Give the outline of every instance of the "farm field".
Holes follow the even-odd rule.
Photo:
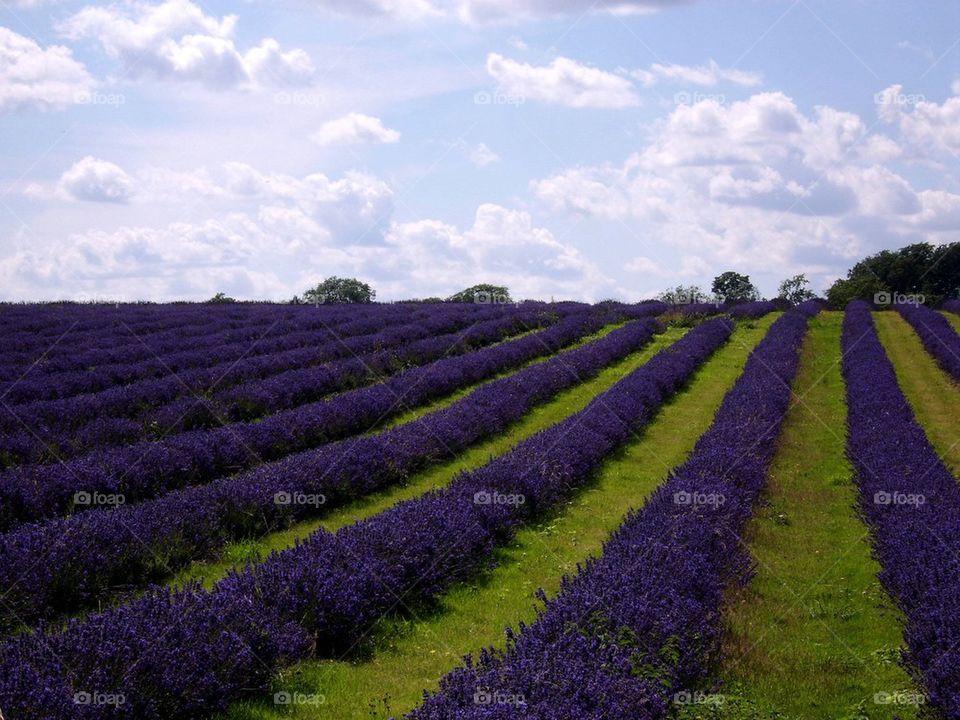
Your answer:
[[[225,720],[600,718],[933,720],[960,717],[960,457],[959,315],[910,306],[877,311],[859,300],[838,311],[813,300],[794,305],[759,302],[733,306],[599,303],[292,305],[21,305],[0,308],[0,684],[3,720],[214,718]]]

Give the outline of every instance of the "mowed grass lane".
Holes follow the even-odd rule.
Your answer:
[[[440,676],[460,662],[463,656],[491,645],[504,646],[504,628],[535,619],[537,588],[556,594],[563,574],[572,574],[588,556],[600,554],[604,540],[620,524],[629,508],[641,505],[645,497],[663,481],[669,469],[685,460],[699,436],[708,428],[721,401],[739,375],[749,353],[777,317],[773,314],[760,320],[739,325],[729,342],[719,350],[646,428],[640,437],[608,460],[596,479],[561,511],[520,530],[511,544],[497,553],[496,567],[473,583],[456,586],[443,597],[439,607],[430,616],[386,621],[376,629],[372,643],[375,650],[369,656],[341,661],[312,661],[302,663],[276,680],[274,691],[324,697],[323,704],[275,705],[269,697],[262,703],[239,703],[226,715],[232,720],[287,718],[355,720],[402,714],[419,704],[424,689],[436,690]],[[626,366],[613,368],[602,378],[569,391],[556,408],[541,408],[542,426],[579,409],[611,383],[644,361],[640,356]],[[520,438],[513,433],[483,450],[483,459],[514,444]],[[421,492],[436,483],[418,487]]]
[[[490,458],[503,453],[525,438],[581,409],[593,395],[602,391],[645,362],[657,352],[685,335],[685,328],[670,328],[657,335],[642,349],[615,363],[587,382],[560,393],[552,400],[535,408],[503,434],[481,442],[452,459],[430,467],[413,476],[407,484],[374,493],[283,530],[260,537],[229,544],[217,560],[194,563],[176,575],[169,584],[178,587],[189,581],[199,581],[209,588],[230,570],[258,560],[270,552],[286,548],[321,528],[334,532],[341,527],[384,510],[401,500],[419,496],[428,490],[445,485],[459,472],[485,464]],[[494,378],[455,393],[441,400],[406,413],[388,426],[410,421],[455,402]],[[571,346],[571,350],[621,327],[621,323],[606,328]],[[521,367],[528,367],[550,359],[543,357]],[[517,370],[497,376],[503,377]]]
[[[943,315],[947,318],[950,323],[957,332],[960,333],[960,315],[952,312],[945,311],[941,311]]]
[[[931,443],[954,476],[960,475],[960,388],[949,374],[943,371],[933,356],[926,351],[919,337],[907,321],[898,313],[890,311],[873,313],[881,342],[894,367],[899,384]]]
[[[900,614],[875,578],[880,566],[872,559],[869,534],[855,507],[857,492],[845,453],[846,429],[845,387],[840,366],[842,312],[824,312],[811,321],[794,390],[795,398],[786,417],[765,496],[743,538],[756,566],[756,576],[745,586],[732,590],[725,611],[726,631],[717,691],[727,700],[721,707],[687,707],[681,718],[768,719],[891,719],[895,713],[904,720],[916,717],[916,707],[876,703],[899,690],[912,688],[909,677],[897,664],[902,638]]]

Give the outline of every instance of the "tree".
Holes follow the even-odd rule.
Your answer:
[[[657,298],[662,302],[676,305],[706,302],[708,300],[707,295],[699,286],[693,285],[687,286],[679,285],[674,288],[665,291]]]
[[[815,293],[809,289],[809,281],[804,274],[799,274],[787,279],[780,284],[778,292],[778,297],[786,300],[793,304],[798,304],[815,297]]]
[[[503,286],[497,286],[490,284],[478,284],[463,290],[449,297],[446,302],[462,303],[505,304],[514,302],[511,298],[507,287]]]
[[[356,279],[332,276],[305,292],[303,296],[303,302],[311,304],[334,304],[357,303],[371,303],[375,297],[376,293],[368,284]]]
[[[851,300],[860,299],[872,301],[880,294],[890,294],[890,289],[875,276],[867,274],[851,278],[838,280],[829,288],[826,294],[827,299],[831,306],[838,309],[843,309]]]
[[[848,271],[847,276],[836,281],[827,293],[828,300],[836,307],[842,307],[851,299],[860,298],[873,300],[874,294],[884,292],[922,295],[928,304],[934,305],[946,298],[956,296],[960,283],[960,243],[955,242],[938,246],[927,243],[916,243],[897,250],[885,250],[861,260]]]
[[[713,282],[711,290],[721,302],[730,303],[738,303],[754,301],[759,299],[759,293],[748,276],[732,271],[727,271],[716,277]]]
[[[225,304],[234,303],[237,301],[233,298],[228,296],[223,292],[218,292],[210,299],[206,301],[209,304]]]

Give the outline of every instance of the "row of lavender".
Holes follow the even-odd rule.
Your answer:
[[[74,346],[79,342],[91,342],[72,331],[62,344],[74,352],[53,362],[45,356],[22,377],[19,373],[8,382],[0,383],[0,391],[9,405],[70,397],[85,393],[98,392],[116,385],[164,376],[174,372],[304,347],[342,337],[372,333],[394,324],[403,324],[432,317],[438,314],[401,306],[373,307],[351,313],[342,311],[330,312],[325,309],[301,313],[292,317],[263,315],[239,327],[224,328],[216,316],[203,325],[182,327],[161,336],[142,336],[130,330],[125,346],[116,341],[101,345],[80,353]],[[459,306],[460,313],[466,315],[480,310]]]
[[[484,385],[449,406],[379,434],[335,442],[207,485],[175,492],[136,506],[86,512],[67,519],[25,526],[0,537],[0,587],[9,589],[0,602],[0,626],[13,626],[92,606],[107,599],[114,586],[130,587],[146,581],[156,581],[193,560],[210,555],[232,539],[260,535],[390,485],[405,481],[411,474],[429,464],[452,456],[476,441],[499,434],[530,409],[644,346],[661,327],[655,319],[634,321],[601,338]],[[594,325],[589,318],[563,324],[545,341],[558,345],[575,338]]]
[[[31,372],[57,372],[118,362],[125,362],[183,348],[189,338],[199,338],[226,330],[256,332],[274,324],[299,323],[323,317],[334,324],[349,316],[358,317],[356,308],[330,306],[321,308],[274,306],[240,306],[236,309],[213,306],[196,306],[186,309],[175,306],[156,307],[152,321],[138,321],[129,308],[117,310],[109,306],[99,306],[98,311],[104,322],[82,321],[67,314],[65,318],[35,331],[26,333],[12,332],[4,338],[10,341],[0,353],[0,377],[7,380],[18,377],[28,367]],[[358,312],[364,316],[379,312],[385,306],[368,306]]]
[[[0,472],[0,529],[89,509],[90,505],[76,502],[80,492],[82,500],[98,494],[123,495],[126,503],[139,502],[182,487],[198,484],[334,440],[370,430],[391,417],[533,359],[545,356],[618,318],[619,314],[604,308],[583,308],[552,328],[458,356],[446,358],[401,372],[384,381],[271,415],[261,421],[234,423],[210,430],[184,432],[162,440],[100,450],[59,464],[19,466]],[[488,341],[497,339],[503,329],[514,326],[514,318],[507,318],[485,328]]]
[[[123,382],[124,373],[133,371],[136,363],[163,357],[171,368],[191,359],[189,355],[182,358],[172,357],[182,351],[205,348],[213,349],[224,343],[246,342],[246,346],[265,335],[276,337],[301,330],[334,328],[346,322],[390,316],[398,322],[445,312],[482,312],[490,307],[481,304],[427,305],[402,303],[395,305],[331,305],[325,306],[235,305],[158,306],[151,309],[153,321],[137,322],[137,307],[114,310],[112,306],[85,307],[84,311],[109,319],[98,323],[72,318],[72,309],[68,307],[54,319],[59,322],[44,321],[28,323],[37,330],[19,333],[15,328],[1,330],[6,348],[0,352],[0,382],[0,394],[10,403],[17,397],[9,392],[11,386],[25,375],[29,378],[81,371],[92,378],[102,372],[114,372]],[[19,310],[41,314],[36,305]],[[519,307],[528,309],[544,304],[529,302]],[[142,371],[163,372],[148,364]],[[43,397],[26,393],[27,400]],[[77,376],[80,390],[86,381]],[[663,303],[642,303],[664,307]],[[40,387],[40,392],[53,392]]]
[[[569,311],[583,312],[584,305],[550,311],[533,310],[517,312],[492,308],[482,314],[448,313],[406,325],[382,327],[372,334],[346,339],[335,338],[310,348],[230,361],[121,386],[93,394],[7,407],[0,417],[0,424],[7,432],[0,436],[0,454],[10,465],[72,458],[98,447],[125,443],[256,417],[310,402],[331,393],[360,386],[406,367],[421,365],[448,355],[458,354],[549,323]]]
[[[929,703],[951,718],[960,717],[960,491],[957,482],[929,442],[897,382],[895,371],[880,343],[868,304],[856,301],[848,307],[843,330],[843,370],[847,385],[848,425],[848,453],[855,468],[860,492],[860,509],[872,530],[875,553],[882,566],[880,581],[902,609],[906,618],[905,639],[908,647],[907,662],[918,671],[917,683],[925,689]]]
[[[472,576],[488,564],[494,547],[508,540],[516,526],[562,502],[583,485],[611,451],[625,443],[732,333],[730,321],[717,319],[704,323],[599,396],[582,411],[531,438],[479,470],[461,475],[449,487],[397,505],[378,515],[331,534],[317,531],[308,541],[223,580],[211,593],[192,587],[180,592],[157,592],[118,608],[69,623],[64,631],[15,638],[0,647],[0,704],[19,720],[104,717],[188,719],[207,716],[236,699],[266,687],[275,668],[311,654],[328,656],[355,646],[376,620],[401,603],[410,607],[431,601],[453,582]],[[72,700],[77,692],[123,695],[121,706],[78,705]]]
[[[955,380],[960,381],[960,336],[943,315],[922,305],[912,304],[899,304],[895,307],[910,324],[919,336],[928,353],[934,357],[943,369],[951,375]]]
[[[600,559],[588,561],[575,577],[565,579],[558,597],[546,602],[536,623],[508,633],[507,652],[488,651],[442,679],[440,691],[409,716],[416,720],[513,718],[663,718],[670,712],[672,695],[690,687],[706,674],[708,662],[716,652],[721,629],[720,612],[725,586],[748,575],[749,566],[739,536],[764,485],[780,427],[788,406],[808,320],[820,307],[810,302],[779,318],[748,360],[742,375],[725,398],[710,429],[700,438],[690,458],[670,474],[669,480],[654,493],[641,510],[631,513],[606,546]],[[477,703],[477,698],[504,698],[503,704]]]

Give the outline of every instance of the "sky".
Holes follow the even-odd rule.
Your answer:
[[[729,269],[748,274],[766,297],[775,295],[781,279],[803,272],[820,293],[864,255],[923,241],[939,244],[960,239],[960,4],[938,0],[916,3],[857,0],[247,0],[231,3],[208,0],[0,0],[0,300],[201,300],[220,292],[242,299],[287,299],[333,274],[369,281],[383,300],[447,295],[479,282],[507,285],[516,298],[637,301],[683,283],[709,288],[713,277]]]

